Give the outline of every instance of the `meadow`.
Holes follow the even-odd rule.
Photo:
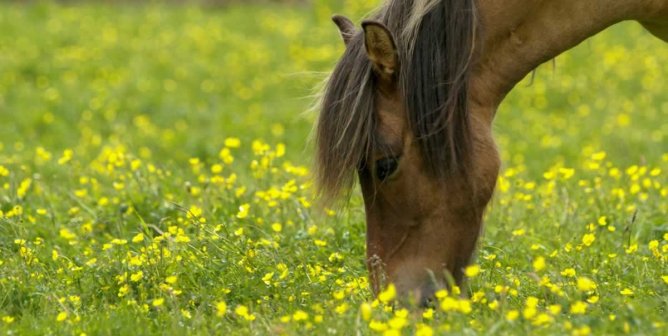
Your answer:
[[[358,190],[348,201],[331,208],[319,208],[310,176],[314,93],[344,49],[329,15],[344,12],[359,22],[379,1],[347,0],[296,6],[244,5],[216,8],[190,6],[29,3],[25,4],[0,3],[0,333],[8,335],[294,334],[385,335],[509,335],[668,334],[668,73],[668,47],[631,22],[616,26],[543,66],[519,84],[499,110],[494,130],[505,162],[475,264],[466,269],[466,287],[440,291],[434,309],[420,310],[395,304],[391,286],[375,300],[369,289],[364,261],[365,241],[364,215]]]

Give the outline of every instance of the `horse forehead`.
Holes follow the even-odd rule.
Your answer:
[[[377,99],[376,117],[378,122],[377,129],[382,137],[400,138],[405,132],[407,126],[405,108],[400,97],[396,94],[386,95],[388,94],[379,93]]]

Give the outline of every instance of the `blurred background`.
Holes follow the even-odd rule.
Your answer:
[[[248,140],[260,137],[270,142],[284,142],[289,147],[288,156],[302,163],[309,164],[310,148],[307,141],[316,114],[307,111],[314,104],[316,92],[344,49],[330,18],[333,13],[344,13],[357,22],[379,4],[379,0],[299,0],[243,1],[227,0],[175,1],[0,1],[0,151],[17,152],[38,146],[57,152],[72,147],[83,155],[93,155],[104,145],[125,144],[146,158],[153,156],[176,162],[195,156],[205,158],[215,155],[228,135]],[[668,114],[665,80],[666,47],[632,22],[613,28],[557,59],[554,64],[539,68],[535,76],[520,84],[502,107],[495,127],[505,160],[515,165],[534,167],[537,175],[554,163],[587,156],[600,148],[626,163],[661,155],[667,143],[668,124],[654,122]],[[530,160],[541,155],[554,160]]]
[[[285,141],[292,150],[289,155],[302,158],[314,116],[305,112],[313,103],[318,84],[324,79],[343,49],[336,30],[329,20],[332,12],[346,12],[358,18],[376,5],[377,1],[340,1],[68,1],[0,2],[0,150],[19,151],[40,145],[57,152],[69,147],[84,155],[104,145],[123,144],[141,151],[143,156],[157,155],[169,160],[179,161],[194,156],[206,157],[217,154],[225,138],[233,135],[246,139],[263,138],[272,142]]]

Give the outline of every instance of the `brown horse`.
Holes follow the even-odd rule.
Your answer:
[[[347,48],[326,85],[317,131],[317,164],[318,180],[324,199],[331,200],[351,189],[357,173],[365,202],[367,225],[367,260],[374,292],[378,292],[388,281],[394,283],[400,293],[423,300],[430,298],[436,289],[446,285],[450,274],[459,283],[462,279],[462,270],[470,261],[481,229],[483,212],[493,193],[500,164],[491,129],[497,107],[514,85],[538,66],[609,26],[624,20],[638,20],[655,35],[668,41],[668,0],[390,0],[369,20],[363,22],[361,31],[343,16],[334,17]]]

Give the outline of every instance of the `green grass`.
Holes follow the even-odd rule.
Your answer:
[[[157,6],[55,5],[47,2],[28,5],[0,4],[0,171],[0,333],[7,334],[354,334],[440,334],[448,330],[458,334],[660,334],[668,332],[665,316],[668,312],[668,123],[667,83],[668,48],[631,23],[616,27],[557,58],[554,70],[547,64],[519,85],[500,109],[494,129],[506,164],[491,208],[477,261],[465,289],[468,299],[452,293],[443,297],[433,313],[389,308],[371,297],[364,264],[364,216],[357,193],[346,210],[320,211],[314,208],[308,138],[315,115],[307,113],[314,90],[343,50],[329,14],[343,11],[358,19],[374,5],[371,1],[320,2],[314,6],[205,8]]]

